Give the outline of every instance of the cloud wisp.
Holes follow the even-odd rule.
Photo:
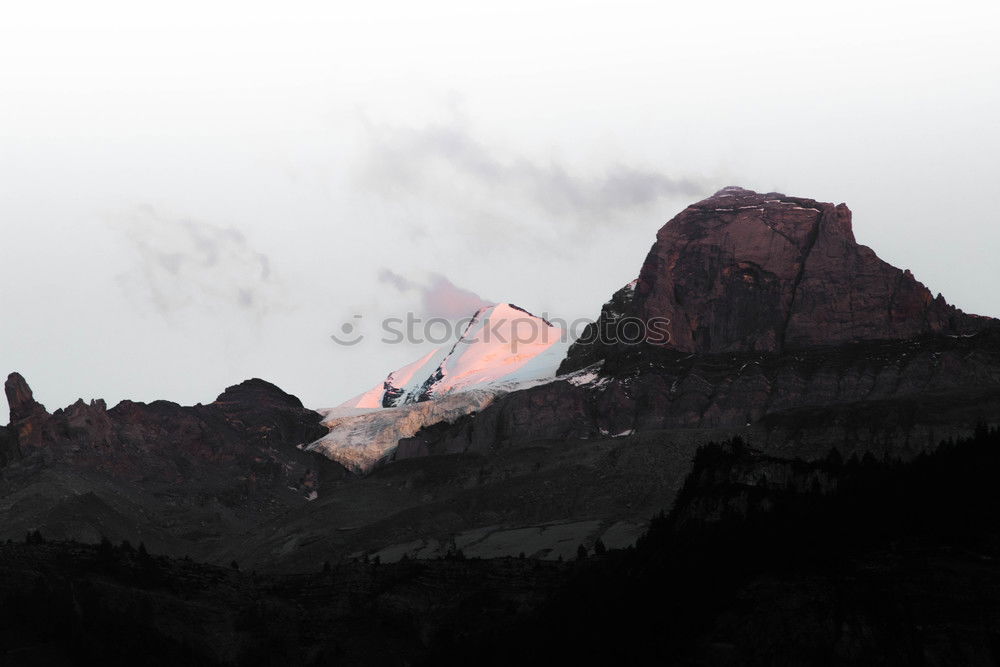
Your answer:
[[[165,217],[150,206],[141,206],[114,224],[134,252],[135,267],[120,277],[120,282],[130,295],[149,302],[160,313],[166,316],[192,308],[229,310],[261,317],[278,303],[278,285],[273,274],[269,257],[253,248],[240,230],[189,219]]]
[[[384,267],[379,273],[379,281],[392,287],[401,292],[417,292],[423,315],[432,318],[441,318],[452,320],[468,317],[475,313],[479,308],[493,304],[471,291],[457,286],[444,275],[437,273],[431,273],[426,284],[415,282]]]
[[[664,197],[698,197],[710,188],[702,179],[694,177],[675,177],[653,170],[617,163],[611,165],[596,175],[582,174],[555,160],[539,161],[520,156],[501,159],[495,150],[473,137],[461,123],[457,121],[451,125],[436,124],[418,128],[368,126],[369,146],[361,167],[362,180],[368,187],[385,192],[417,194],[434,186],[432,181],[443,167],[448,173],[443,178],[462,181],[454,184],[455,189],[478,188],[497,197],[514,197],[546,214],[583,223],[618,213],[646,208]]]

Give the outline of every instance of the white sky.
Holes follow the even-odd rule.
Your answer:
[[[605,2],[408,3],[184,2],[90,2],[5,3],[0,29],[0,372],[21,371],[49,410],[90,397],[209,402],[227,385],[255,375],[269,379],[316,407],[336,404],[421,354],[412,346],[385,346],[370,338],[355,347],[337,347],[327,337],[352,320],[372,335],[380,317],[420,308],[420,290],[399,291],[383,278],[386,269],[416,285],[444,284],[563,318],[595,316],[610,293],[636,275],[657,229],[687,203],[728,184],[849,203],[858,239],[967,311],[998,315],[1000,229],[995,214],[1000,172],[1000,11],[994,2],[906,3],[655,3]]]

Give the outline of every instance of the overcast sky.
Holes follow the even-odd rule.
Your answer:
[[[1000,176],[1000,13],[995,2],[822,3],[504,2],[485,9],[472,2],[193,2],[147,3],[90,1],[7,3],[0,28],[0,372],[21,371],[50,411],[82,398],[209,402],[228,385],[253,376],[270,379],[314,407],[331,406],[380,381],[387,372],[421,355],[423,347],[378,343],[378,319],[407,312],[447,315],[483,301],[508,301],[557,318],[593,317],[614,290],[635,277],[658,228],[687,204],[730,184],[850,204],[858,239],[967,311],[1000,316],[1000,228],[996,215]],[[338,346],[330,339],[346,321],[368,337],[355,346]]]

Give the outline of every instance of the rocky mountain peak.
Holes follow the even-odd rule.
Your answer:
[[[702,201],[692,204],[689,208],[699,209],[705,212],[725,212],[758,211],[774,230],[787,234],[790,227],[797,227],[806,222],[805,239],[808,240],[808,224],[813,216],[794,213],[789,215],[789,211],[814,211],[825,215],[820,216],[822,222],[829,230],[850,241],[855,242],[852,224],[852,213],[845,203],[835,205],[808,198],[790,196],[775,192],[762,193],[736,186],[727,186]],[[702,222],[711,221],[711,215],[700,218]],[[794,238],[799,236],[795,234],[788,235]]]
[[[963,313],[940,297],[936,298],[911,273],[889,265],[855,239],[851,212],[845,204],[834,204],[776,193],[759,193],[731,185],[686,208],[661,228],[643,265],[627,313],[644,321],[669,319],[670,347],[685,352],[780,352],[791,349],[873,340],[904,339],[927,333],[968,334],[996,321]],[[573,350],[561,371],[582,367],[602,356],[600,351]]]
[[[243,403],[257,405],[276,405],[297,408],[303,408],[301,401],[295,396],[288,393],[271,383],[258,378],[253,378],[229,387],[215,399],[215,403],[219,404],[232,403]]]
[[[14,423],[38,413],[45,413],[45,408],[34,399],[32,391],[25,379],[17,371],[9,374],[5,384],[5,392],[10,410],[10,422]]]

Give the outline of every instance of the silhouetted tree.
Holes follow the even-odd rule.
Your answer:
[[[607,550],[605,545],[601,539],[598,539],[594,546],[594,551],[597,556],[605,555]]]
[[[101,569],[107,572],[111,572],[117,568],[118,558],[113,545],[106,536],[102,535],[97,551],[97,557],[98,563]]]
[[[453,536],[449,542],[444,558],[446,560],[464,560],[465,556],[462,550],[458,549]]]

